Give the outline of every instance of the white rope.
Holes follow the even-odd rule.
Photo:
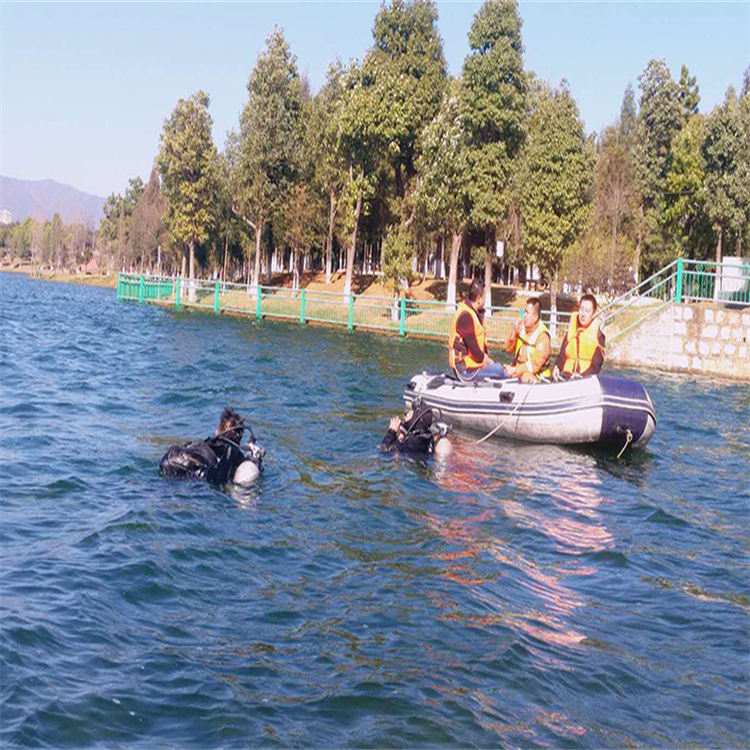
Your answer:
[[[626,432],[626,441],[624,445],[618,454],[616,459],[618,459],[622,456],[626,449],[633,439],[633,435],[629,427]]]
[[[531,384],[529,390],[523,400],[518,402],[516,406],[495,428],[482,438],[474,443],[477,445],[483,443],[498,431],[524,404],[530,394],[533,387]]]

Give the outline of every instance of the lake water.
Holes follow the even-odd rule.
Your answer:
[[[441,367],[446,353],[441,344],[117,303],[111,290],[45,283],[0,273],[0,634],[0,744],[20,746],[244,747],[248,746],[501,747],[747,746],[750,741],[750,393],[747,385],[642,371],[620,371],[646,384],[659,417],[649,448],[616,460],[580,450],[454,438],[455,452],[444,465],[378,455],[378,445],[390,416],[400,411],[403,387],[417,369]],[[268,455],[265,474],[251,492],[230,494],[198,482],[160,480],[157,461],[170,443],[208,436],[225,404],[245,413]]]

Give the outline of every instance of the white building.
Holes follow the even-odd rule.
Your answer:
[[[7,225],[12,223],[12,215],[10,211],[6,209],[0,209],[0,224]]]

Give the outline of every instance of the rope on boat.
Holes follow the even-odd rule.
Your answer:
[[[618,454],[616,459],[618,459],[622,456],[626,449],[633,439],[633,435],[629,427],[626,432],[626,441],[624,445]]]
[[[476,445],[480,444],[487,440],[499,430],[524,404],[531,392],[531,386],[526,395],[522,401],[519,401],[515,408],[491,431],[481,439],[475,442]]]

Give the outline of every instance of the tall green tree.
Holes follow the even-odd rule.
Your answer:
[[[393,168],[397,196],[403,196],[413,175],[418,141],[424,128],[437,114],[447,82],[446,65],[441,38],[437,26],[437,8],[432,0],[391,0],[389,5],[382,5],[373,25],[373,45],[366,55],[363,65],[364,89],[371,99],[372,125],[380,149],[384,151]]]
[[[486,0],[475,16],[469,34],[470,53],[464,61],[461,92],[463,124],[467,134],[467,166],[470,189],[472,226],[484,232],[486,238],[485,271],[486,294],[490,303],[495,232],[508,214],[513,192],[514,170],[526,136],[526,105],[527,79],[523,69],[523,47],[521,35],[521,21],[516,0]]]
[[[595,201],[594,205],[597,218],[607,227],[610,240],[608,264],[608,277],[611,284],[628,269],[630,260],[629,253],[621,253],[621,234],[625,224],[630,224],[635,212],[638,194],[635,172],[635,167],[626,136],[622,134],[622,129],[610,126],[604,130],[600,140],[600,146],[596,165],[595,188]]]
[[[747,154],[743,149],[747,142],[742,115],[735,91],[730,86],[723,104],[715,108],[708,119],[705,138],[701,147],[701,153],[705,164],[706,184],[706,202],[707,212],[716,236],[716,262],[720,264],[722,257],[722,242],[730,233],[737,237],[746,225],[750,216],[750,171]]]
[[[447,301],[450,309],[455,309],[458,266],[463,234],[470,220],[471,194],[467,165],[467,138],[463,123],[461,107],[461,79],[453,79],[438,115],[427,128],[424,135],[422,152],[416,165],[421,177],[415,203],[427,226],[450,236],[451,243]]]
[[[567,253],[579,239],[585,230],[591,208],[594,177],[595,156],[591,142],[586,138],[577,105],[570,93],[567,84],[564,80],[559,87],[542,93],[533,113],[526,152],[522,209],[525,252],[529,260],[537,265],[550,282],[551,308],[555,313],[558,273]]]
[[[652,59],[638,78],[641,94],[638,121],[638,143],[636,151],[636,161],[641,199],[638,241],[636,256],[636,269],[642,265],[652,271],[664,264],[668,257],[668,246],[660,219],[663,210],[666,179],[671,167],[671,148],[672,140],[681,127],[682,107],[679,88],[672,78],[665,61]]]
[[[626,147],[631,150],[634,145],[637,131],[637,109],[634,91],[631,83],[628,83],[622,101],[619,120],[619,136]]]
[[[681,107],[681,115],[683,124],[687,123],[693,115],[697,114],[700,101],[699,87],[695,76],[690,76],[689,70],[687,65],[683,64],[681,68],[681,76],[678,84],[679,88],[679,95]]]
[[[331,284],[332,260],[335,226],[341,203],[342,193],[348,177],[347,165],[341,142],[341,110],[344,102],[346,70],[338,59],[328,67],[325,82],[313,102],[309,126],[307,130],[306,146],[314,166],[314,188],[323,195],[327,205],[327,234],[324,247],[326,284]]]
[[[669,254],[675,257],[682,256],[695,259],[707,259],[712,245],[713,232],[707,211],[706,174],[701,148],[706,136],[706,120],[701,114],[695,114],[672,141],[672,161],[665,185],[665,203],[662,219],[670,247]]]
[[[259,56],[247,84],[248,100],[242,112],[240,126],[240,150],[238,188],[235,204],[236,212],[254,232],[255,246],[253,286],[259,285],[261,266],[261,244],[267,225],[283,202],[295,176],[300,145],[299,119],[302,106],[302,87],[295,57],[291,53],[282,31],[278,27],[267,37],[265,49]]]
[[[217,188],[216,149],[211,134],[212,120],[209,111],[210,98],[205,92],[199,91],[187,99],[180,99],[170,117],[165,121],[161,135],[157,167],[161,177],[166,209],[166,222],[173,240],[187,247],[189,254],[189,277],[192,282],[195,278],[195,250],[197,245],[206,242],[215,220],[214,210]],[[194,296],[194,286],[190,284],[190,295]]]

